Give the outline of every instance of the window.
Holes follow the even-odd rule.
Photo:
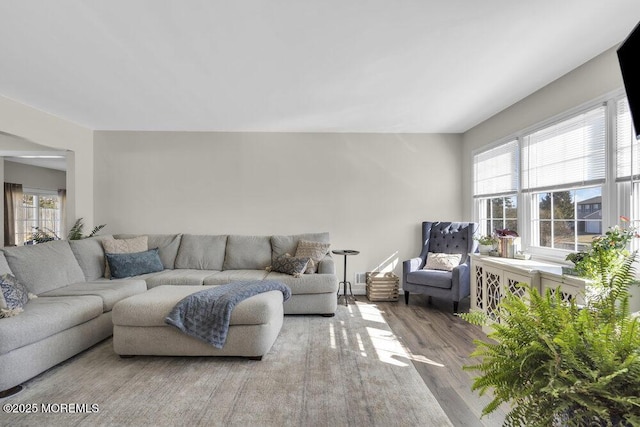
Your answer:
[[[525,136],[523,140],[522,159],[522,171],[523,191],[528,192],[531,202],[531,246],[574,251],[586,249],[590,244],[592,237],[602,233],[602,212],[601,208],[602,188],[606,178],[606,106],[599,106],[590,110]]]
[[[573,251],[579,251],[588,249],[594,236],[602,234],[602,211],[598,208],[601,203],[593,203],[602,197],[600,187],[594,187],[570,190],[539,193],[533,195],[535,206],[532,223],[533,227],[532,245],[536,246]]]
[[[480,226],[483,234],[491,234],[497,229],[504,229],[517,230],[517,196],[510,196],[508,197],[502,197],[479,199],[478,202],[480,207],[486,214],[486,216],[481,216],[479,220],[481,224]]]
[[[635,133],[626,97],[616,100],[615,107],[616,107],[615,122],[616,176],[616,182],[619,214],[629,218],[632,226],[640,229],[640,142],[634,138]],[[632,241],[635,250],[640,249],[640,243],[637,238]]]
[[[474,155],[474,193],[476,214],[480,227],[480,234],[492,234],[494,230],[508,228],[512,230],[518,230],[517,200],[518,180],[518,140],[513,140]]]
[[[60,199],[56,193],[49,192],[38,190],[33,190],[25,189],[23,193],[23,205],[22,225],[16,227],[16,242],[24,244],[32,240],[32,236],[36,226],[40,230],[56,236],[60,236],[60,216],[61,218]]]

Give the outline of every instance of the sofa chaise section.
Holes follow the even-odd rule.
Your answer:
[[[133,280],[114,282],[87,282],[83,271],[74,255],[70,243],[66,241],[55,241],[38,245],[4,248],[0,254],[0,274],[11,274],[37,296],[26,304],[23,312],[13,317],[0,319],[0,393],[12,388],[110,336],[113,330],[111,315],[111,309],[120,300],[146,291],[145,281]],[[82,242],[89,247],[96,242]],[[91,256],[92,252],[88,251],[86,256]],[[93,255],[100,254],[94,250]]]

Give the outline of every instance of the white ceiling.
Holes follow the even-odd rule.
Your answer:
[[[95,130],[137,130],[355,132],[463,132],[623,40],[640,18],[640,0],[236,0],[168,0],[0,0],[0,94]]]

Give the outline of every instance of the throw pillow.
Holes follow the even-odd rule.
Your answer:
[[[112,237],[103,238],[102,243],[105,253],[109,253],[113,254],[118,253],[134,253],[143,252],[148,250],[148,236],[144,235],[128,239],[115,239]],[[110,278],[110,274],[109,265],[105,255],[105,278]]]
[[[306,269],[305,273],[308,274],[316,273],[318,264],[326,255],[328,252],[330,247],[330,243],[317,242],[315,241],[299,240],[295,255],[297,257],[307,257],[311,259]]]
[[[266,267],[268,271],[278,272],[287,274],[291,275],[295,277],[300,277],[305,271],[311,259],[307,257],[296,257],[289,254],[285,254],[275,259],[270,267]]]
[[[105,253],[106,258],[111,272],[111,278],[122,278],[135,276],[154,272],[163,271],[164,267],[158,253],[158,247],[144,252],[130,253]]]
[[[462,258],[462,254],[454,254],[438,253],[428,252],[426,263],[424,267],[425,270],[437,270],[452,271],[454,267],[459,265]]]
[[[5,274],[0,277],[0,318],[16,316],[23,311],[23,308],[31,298],[35,297],[35,295],[30,294],[26,286],[21,283],[11,274]]]

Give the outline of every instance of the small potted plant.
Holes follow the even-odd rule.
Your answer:
[[[498,237],[491,235],[483,235],[473,238],[478,241],[479,247],[479,252],[482,254],[487,254],[494,250],[498,242]]]

